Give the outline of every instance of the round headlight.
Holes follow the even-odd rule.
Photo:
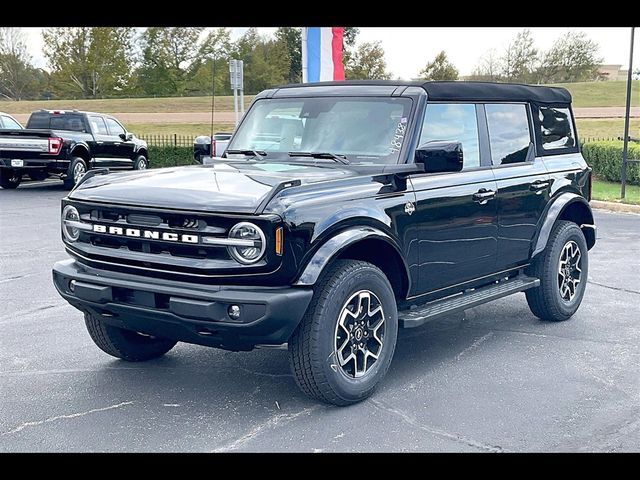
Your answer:
[[[228,250],[231,256],[240,263],[247,264],[255,263],[261,259],[266,249],[266,241],[265,236],[261,229],[252,223],[246,222],[240,222],[232,227],[229,233],[229,239],[233,240],[237,240],[237,244],[228,246]]]
[[[68,205],[63,209],[62,216],[62,230],[65,238],[70,242],[74,242],[78,240],[80,232],[78,228],[72,226],[71,222],[80,222],[80,216],[78,210],[74,206]]]

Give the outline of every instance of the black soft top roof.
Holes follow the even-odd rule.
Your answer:
[[[460,81],[411,81],[358,80],[354,81],[344,81],[322,82],[286,85],[278,88],[322,87],[359,86],[367,87],[376,86],[398,87],[407,86],[421,87],[426,91],[430,100],[439,101],[531,101],[541,103],[558,103],[567,104],[571,102],[571,95],[566,88],[531,85],[488,82]]]

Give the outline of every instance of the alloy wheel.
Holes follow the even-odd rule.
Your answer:
[[[360,290],[352,295],[344,305],[339,315],[335,333],[335,351],[339,367],[345,375],[351,378],[358,378],[364,376],[372,367],[379,357],[383,347],[385,328],[385,315],[379,298],[372,292],[368,290]]]
[[[575,241],[569,240],[564,246],[561,252],[558,267],[558,285],[562,299],[567,302],[571,302],[576,294],[578,286],[582,279],[581,276],[582,256],[579,247]]]

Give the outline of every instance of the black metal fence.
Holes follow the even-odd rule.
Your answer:
[[[147,135],[138,135],[139,138],[147,142],[148,146],[165,147],[192,147],[195,136],[190,135],[168,134],[151,134]]]
[[[619,140],[619,137],[604,136],[600,137],[585,137],[581,136],[580,138],[580,142],[583,143],[593,142],[604,141],[614,141]]]

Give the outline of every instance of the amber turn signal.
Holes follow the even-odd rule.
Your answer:
[[[283,248],[283,228],[279,226],[276,230],[275,235],[275,252],[278,256],[282,256]]]

